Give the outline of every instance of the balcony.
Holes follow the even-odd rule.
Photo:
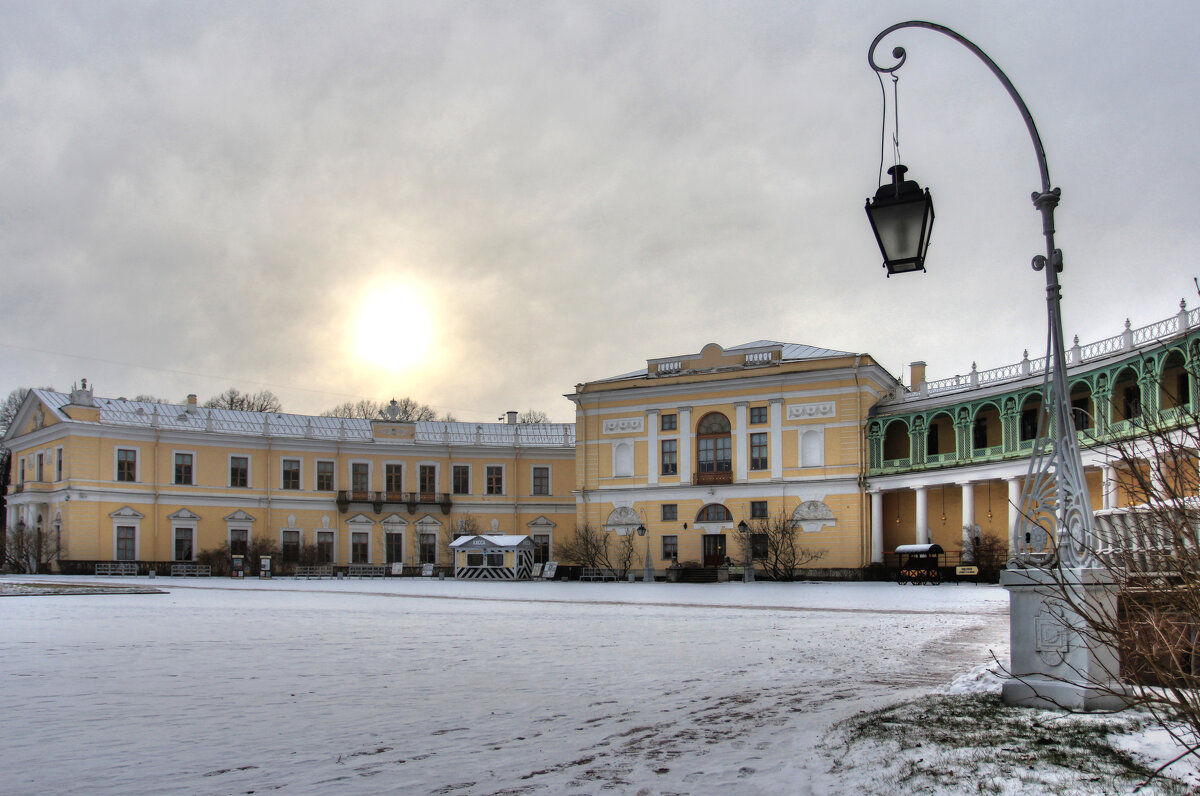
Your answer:
[[[443,514],[450,514],[452,502],[450,493],[412,492],[339,490],[336,499],[338,508],[341,513],[346,513],[352,504],[370,504],[375,514],[382,514],[387,506],[404,506],[410,514],[415,514],[420,506],[438,506]]]
[[[731,484],[733,480],[731,471],[725,471],[693,473],[693,485],[701,486],[706,485]]]

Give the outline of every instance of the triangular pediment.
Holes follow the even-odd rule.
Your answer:
[[[255,522],[255,518],[244,511],[239,509],[223,518],[227,522],[232,522],[251,523]]]
[[[374,521],[369,517],[361,513],[359,513],[350,518],[346,521],[348,525],[360,526],[367,525],[373,525]]]
[[[141,519],[145,516],[128,506],[124,506],[116,511],[112,512],[109,516],[115,519]]]
[[[180,520],[195,521],[200,519],[200,516],[184,507],[167,516],[169,520]]]

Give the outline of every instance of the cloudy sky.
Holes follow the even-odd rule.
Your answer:
[[[91,381],[101,396],[209,397],[227,387],[274,390],[288,411],[314,413],[346,400],[407,395],[467,420],[493,420],[507,409],[540,408],[556,420],[573,420],[572,385],[643,367],[646,359],[767,338],[872,354],[898,376],[913,359],[925,359],[934,379],[1042,354],[1045,343],[1044,281],[1028,265],[1043,243],[1029,196],[1040,184],[1029,137],[1004,89],[966,49],[930,31],[903,31],[884,42],[909,49],[899,84],[900,152],[912,178],[933,190],[937,215],[927,274],[885,279],[862,206],[878,181],[882,99],[865,53],[876,32],[905,18],[937,21],[974,40],[1004,68],[1033,111],[1063,200],[1058,213],[1066,332],[1088,342],[1173,315],[1182,297],[1195,307],[1200,76],[1194,43],[1200,5],[1180,2],[581,2],[267,2],[6,2],[0,14],[0,389]]]

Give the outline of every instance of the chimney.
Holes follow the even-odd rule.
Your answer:
[[[197,394],[189,394],[187,397],[187,404],[186,411],[190,414],[195,414],[198,408],[197,401]]]
[[[923,360],[910,363],[910,387],[914,390],[919,390],[921,386],[925,381],[926,364]]]
[[[517,423],[518,412],[514,410],[510,410],[506,412],[507,418],[507,424],[512,425],[518,424]]]

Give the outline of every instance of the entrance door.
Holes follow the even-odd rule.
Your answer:
[[[726,536],[722,534],[708,534],[703,536],[703,565],[706,567],[715,567],[724,565],[726,556]]]

